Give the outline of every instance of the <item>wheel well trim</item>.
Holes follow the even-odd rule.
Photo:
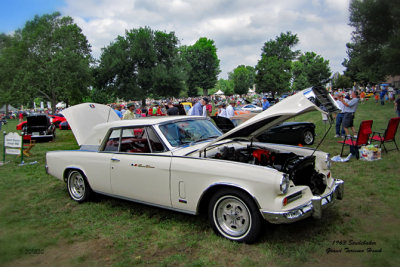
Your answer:
[[[200,212],[201,207],[203,204],[204,198],[209,192],[217,187],[232,188],[238,189],[245,192],[246,193],[252,198],[255,204],[260,211],[261,207],[258,201],[254,194],[253,194],[247,189],[239,185],[234,183],[222,182],[216,182],[218,183],[214,183],[208,186],[202,193],[197,204],[196,210],[196,214],[199,214]]]
[[[67,182],[68,174],[71,170],[75,170],[80,172],[84,175],[86,180],[90,187],[90,184],[87,178],[87,176],[85,172],[86,171],[83,171],[80,167],[72,166],[68,166],[70,167],[66,167],[63,174],[63,178],[64,182]]]

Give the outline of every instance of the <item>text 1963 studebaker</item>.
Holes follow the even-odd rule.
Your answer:
[[[333,112],[338,110],[333,100],[322,87],[305,90],[287,98],[228,132],[223,135],[208,118],[193,116],[177,116],[154,118],[146,118],[121,121],[109,107],[103,105],[86,103],[66,109],[64,113],[80,146],[78,151],[58,151],[48,152],[46,156],[46,169],[48,173],[66,182],[70,197],[77,202],[83,202],[89,199],[93,192],[191,214],[208,213],[210,224],[215,232],[231,240],[249,243],[254,242],[261,234],[263,218],[271,223],[291,223],[310,216],[321,217],[323,209],[343,197],[344,184],[342,180],[334,179],[330,171],[330,161],[329,154],[307,148],[258,142],[257,136],[277,124],[289,118],[308,111]],[[323,110],[318,107],[324,105]]]

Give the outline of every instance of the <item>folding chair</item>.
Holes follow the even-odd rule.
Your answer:
[[[383,144],[383,146],[386,153],[388,152],[388,151],[385,145],[385,142],[394,142],[395,146],[398,151],[399,149],[396,143],[395,139],[398,127],[400,121],[400,117],[394,117],[396,118],[391,118],[388,123],[388,125],[384,133],[377,132],[373,132],[371,139],[371,142],[376,141],[380,142],[380,149]],[[394,150],[396,149],[392,149],[390,150]]]
[[[371,120],[366,120],[361,122],[358,133],[357,138],[353,138],[352,136],[346,136],[344,140],[340,141],[338,141],[338,143],[342,143],[341,155],[342,157],[344,147],[345,145],[349,145],[350,146],[350,150],[355,149],[356,149],[355,154],[357,159],[359,159],[359,157],[358,148],[362,146],[363,145],[367,145],[369,140],[369,136],[370,136],[372,132],[371,128],[372,128],[373,121]]]
[[[24,138],[23,150],[23,154],[28,157],[31,156],[30,150],[35,146],[36,142],[35,140],[32,140],[30,135],[25,135]]]

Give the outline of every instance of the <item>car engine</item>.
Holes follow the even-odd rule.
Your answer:
[[[315,170],[315,156],[305,156],[297,155],[293,152],[288,153],[270,150],[265,148],[247,145],[249,146],[241,148],[236,148],[232,146],[224,146],[212,157],[217,159],[226,160],[270,167],[289,175],[289,179],[292,180],[295,185],[304,185],[309,187],[314,195],[320,195],[326,190],[326,182],[323,174],[319,173]]]

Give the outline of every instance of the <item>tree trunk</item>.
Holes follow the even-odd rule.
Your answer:
[[[204,89],[203,87],[203,96],[208,96],[208,89]]]

